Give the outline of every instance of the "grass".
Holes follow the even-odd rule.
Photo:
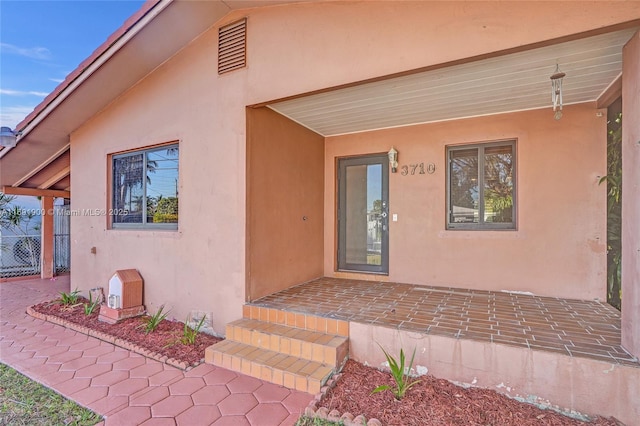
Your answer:
[[[4,364],[0,363],[0,425],[13,425],[17,426],[26,425],[60,425],[77,426],[94,425],[102,420],[101,416],[63,397],[52,390],[30,379]]]
[[[301,416],[298,420],[294,426],[342,426],[343,424],[342,422],[338,422],[338,423],[330,421],[317,418],[312,418],[305,416]]]

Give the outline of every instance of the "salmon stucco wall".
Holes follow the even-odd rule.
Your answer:
[[[388,151],[393,145],[399,152],[399,165],[422,163],[436,165],[434,174],[390,174],[389,215],[397,215],[397,222],[389,222],[389,276],[356,275],[360,278],[475,289],[524,291],[545,296],[606,300],[606,185],[599,185],[598,180],[606,171],[606,114],[589,104],[565,107],[565,114],[560,121],[554,120],[552,111],[547,109],[399,128],[327,138],[325,184],[325,276],[350,276],[336,271],[335,252],[335,161],[337,157]],[[491,231],[446,230],[446,146],[503,140],[516,138],[517,230]]]
[[[640,118],[640,31],[636,33],[623,49],[623,88],[622,101],[623,109],[622,132],[623,185],[622,202],[622,327],[622,343],[626,349],[636,356],[640,358]]]
[[[72,288],[87,289],[105,285],[116,269],[138,268],[145,280],[145,303],[152,312],[164,303],[172,309],[171,315],[183,320],[193,309],[211,313],[214,331],[222,334],[226,323],[240,317],[247,282],[246,235],[246,106],[399,72],[446,63],[614,25],[640,17],[640,9],[625,1],[613,8],[606,2],[589,2],[576,9],[574,2],[554,2],[554,14],[540,2],[401,2],[337,2],[319,2],[234,11],[215,24],[71,134],[73,209],[108,209],[107,155],[176,140],[180,145],[179,199],[180,219],[178,231],[109,230],[106,216],[72,216]],[[400,206],[398,223],[392,223],[392,235],[408,235],[407,241],[392,236],[391,279],[470,286],[468,278],[488,274],[475,284],[494,288],[537,290],[541,285],[554,294],[573,296],[576,281],[587,286],[604,271],[604,216],[604,188],[595,185],[596,175],[604,173],[604,146],[595,141],[595,134],[604,134],[604,121],[578,107],[567,109],[566,117],[556,124],[541,112],[536,127],[510,117],[538,117],[537,113],[477,119],[456,123],[444,123],[353,136],[342,146],[330,140],[326,160],[342,155],[389,150],[389,135],[425,136],[421,129],[440,129],[434,144],[424,145],[409,137],[398,144],[401,162],[413,158],[436,162],[438,171],[421,182],[391,176],[392,206]],[[443,143],[476,142],[504,137],[519,137],[520,190],[519,231],[506,233],[444,232]],[[221,76],[217,75],[217,27],[247,16],[247,67]],[[324,204],[324,273],[333,274],[334,193],[332,161],[325,161]],[[586,289],[581,297],[604,297],[604,290]],[[551,224],[543,221],[557,216],[554,208],[564,213]],[[468,268],[457,267],[464,252]],[[478,260],[489,253],[483,246],[496,251],[494,256]],[[419,196],[403,195],[399,185]],[[574,110],[585,119],[577,120],[568,113]],[[583,170],[580,176],[571,175],[572,168]],[[496,261],[503,256],[513,257],[512,261]]]
[[[237,73],[217,79],[215,55],[205,54],[216,41],[216,32],[209,32],[150,75],[71,135],[73,210],[111,208],[107,198],[108,154],[174,141],[179,142],[179,225],[177,231],[163,231],[108,229],[106,215],[91,216],[83,215],[71,217],[73,270],[71,287],[84,291],[97,286],[107,287],[108,280],[116,270],[134,268],[139,270],[144,280],[144,302],[148,311],[153,312],[162,304],[172,311],[169,316],[184,321],[191,311],[207,312],[211,317],[214,331],[223,335],[226,323],[241,316],[241,308],[244,301],[245,254],[244,249],[245,215],[245,107],[243,74]]]
[[[291,121],[267,108],[247,108],[247,300],[253,300],[323,275],[323,237],[324,138],[317,134]]]

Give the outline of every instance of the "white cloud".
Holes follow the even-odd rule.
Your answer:
[[[61,78],[49,78],[49,80],[57,83],[61,83],[65,80]]]
[[[3,107],[0,111],[0,126],[7,126],[15,130],[16,125],[24,119],[28,114],[32,112],[35,106],[25,106]]]
[[[8,89],[0,89],[0,94],[10,96],[32,96],[45,97],[49,94],[47,92],[31,91],[20,91]]]
[[[0,43],[0,51],[4,53],[15,54],[23,56],[34,59],[42,60],[46,60],[51,59],[52,56],[50,51],[46,48],[42,47],[37,47],[27,48],[21,47],[6,43]]]

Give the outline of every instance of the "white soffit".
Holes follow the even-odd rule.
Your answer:
[[[566,75],[563,84],[564,105],[595,101],[622,72],[622,48],[637,29],[628,29],[478,61],[387,79],[269,104],[270,108],[324,136],[329,136],[424,123],[517,111],[551,107],[551,77],[557,64]]]

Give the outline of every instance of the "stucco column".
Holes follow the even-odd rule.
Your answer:
[[[622,202],[622,345],[636,357],[640,357],[640,32],[636,32],[623,50],[622,109],[623,110],[622,127],[622,161],[623,165],[622,178],[623,183]]]
[[[52,278],[54,274],[54,227],[53,212],[54,198],[50,196],[41,196],[41,205],[43,212],[41,226],[41,278]]]

